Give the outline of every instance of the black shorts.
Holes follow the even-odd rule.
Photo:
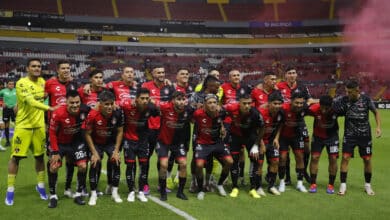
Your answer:
[[[304,127],[300,128],[300,131],[303,138],[304,142],[309,142],[309,134],[306,124]]]
[[[151,154],[154,149],[157,143],[157,139],[159,134],[159,130],[157,129],[149,129],[148,134],[148,139]]]
[[[95,144],[95,148],[98,153],[100,158],[101,158],[101,162],[103,160],[104,154],[105,153],[106,153],[109,159],[110,160],[112,156],[115,149],[115,148],[114,144],[101,145]]]
[[[61,158],[65,157],[68,159],[66,160],[71,160],[74,164],[78,164],[83,162],[87,162],[88,158],[88,152],[87,147],[85,143],[75,143],[70,144],[58,144],[59,150],[59,154],[61,157]]]
[[[251,148],[254,144],[255,140],[252,138],[246,137],[242,137],[231,134],[231,143],[230,148],[231,154],[238,154],[240,153],[242,148],[244,147],[247,149],[248,155]]]
[[[195,148],[195,158],[196,160],[200,160],[207,161],[210,155],[221,159],[231,157],[231,155],[229,150],[222,142],[214,144],[210,145],[207,145],[197,144]]]
[[[296,136],[298,137],[290,138],[281,137],[279,141],[280,145],[279,153],[287,153],[289,150],[289,146],[295,152],[304,152],[304,138],[302,137]]]
[[[134,141],[126,139],[124,139],[123,145],[125,161],[127,163],[132,163],[136,162],[136,160],[137,156],[139,160],[148,160],[149,156],[149,146],[148,141],[147,139],[143,139],[139,141]]]
[[[279,161],[279,149],[275,148],[273,144],[267,144],[266,147],[266,153],[267,161]]]
[[[187,152],[185,148],[185,144],[171,145],[166,145],[158,141],[156,147],[156,152],[158,156],[159,159],[166,158],[168,158],[169,151],[171,151],[172,154],[175,159],[177,160],[181,158],[186,158],[186,154]]]
[[[15,122],[15,113],[13,109],[14,108],[10,108],[6,107],[4,108],[3,109],[3,118],[2,118],[4,122],[12,121]]]
[[[372,153],[372,138],[370,137],[344,137],[343,142],[343,154],[347,154],[353,157],[354,149],[357,145],[359,149],[359,153],[362,158],[367,158],[371,157]]]
[[[311,144],[311,154],[314,155],[321,155],[321,153],[324,147],[326,147],[328,155],[334,157],[338,158],[339,152],[339,139],[337,135],[336,136],[330,137],[326,139],[318,138],[320,137],[313,136]]]

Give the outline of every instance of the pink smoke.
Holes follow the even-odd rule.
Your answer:
[[[352,47],[348,59],[351,64],[355,63],[357,65],[351,65],[350,70],[350,74],[359,76],[363,75],[370,76],[371,79],[386,80],[390,80],[390,21],[389,17],[390,9],[390,0],[366,0],[365,4],[361,4],[357,9],[351,10],[343,10],[339,11],[338,15],[341,19],[345,19],[348,23],[344,30],[344,36],[346,37],[347,41],[352,43]]]

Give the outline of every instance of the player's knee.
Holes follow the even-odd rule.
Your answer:
[[[180,169],[185,168],[186,168],[187,164],[187,161],[184,159],[178,161],[179,167]]]
[[[87,169],[87,164],[85,163],[81,163],[77,165],[78,167],[78,172],[85,173]]]

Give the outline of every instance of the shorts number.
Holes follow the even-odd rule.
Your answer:
[[[87,153],[84,151],[77,151],[79,152],[75,152],[76,161],[77,160],[82,159],[87,157]]]
[[[331,146],[330,149],[330,153],[338,153],[338,147],[336,146]]]
[[[371,153],[371,148],[369,147],[366,148],[366,153],[369,154]]]

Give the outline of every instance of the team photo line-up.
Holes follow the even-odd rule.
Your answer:
[[[119,191],[121,162],[126,167],[125,176],[128,189],[126,193],[128,202],[140,201],[147,202],[150,191],[148,179],[151,156],[155,150],[157,156],[158,188],[162,202],[168,200],[167,193],[177,187],[176,198],[188,200],[185,190],[187,176],[191,177],[188,190],[199,200],[204,200],[206,192],[215,190],[222,196],[239,197],[239,186],[245,185],[244,172],[246,153],[249,158],[249,195],[257,200],[267,193],[280,196],[291,183],[289,149],[294,156],[297,179],[296,188],[301,193],[317,193],[316,179],[321,152],[325,148],[328,154],[329,178],[325,193],[334,194],[339,152],[342,148],[340,170],[340,185],[337,195],[346,196],[348,164],[357,146],[364,165],[364,189],[367,195],[375,195],[371,185],[372,168],[371,164],[372,148],[372,138],[368,112],[374,113],[376,123],[375,136],[380,137],[382,132],[379,113],[371,99],[359,90],[359,84],[355,79],[344,82],[346,95],[334,98],[325,94],[318,99],[312,98],[306,86],[297,80],[297,70],[293,67],[285,68],[284,79],[278,83],[276,74],[267,70],[262,76],[262,82],[255,86],[242,84],[239,70],[230,70],[228,82],[222,83],[219,79],[219,71],[211,70],[199,85],[189,85],[189,71],[185,68],[177,69],[175,82],[168,81],[163,65],[156,65],[151,70],[152,80],[144,82],[135,79],[134,69],[130,66],[122,68],[121,79],[104,83],[102,70],[95,69],[89,73],[89,83],[82,85],[71,76],[70,61],[60,60],[57,64],[57,74],[46,81],[42,78],[42,62],[38,59],[29,59],[26,66],[26,75],[18,80],[10,80],[0,94],[4,100],[3,117],[7,146],[12,147],[9,161],[5,205],[14,205],[15,181],[21,160],[27,157],[29,149],[34,156],[37,175],[36,190],[41,199],[49,201],[49,208],[57,208],[58,200],[56,189],[59,169],[65,165],[66,175],[64,195],[73,199],[76,204],[95,206],[101,194],[109,194],[115,203],[123,203]],[[107,158],[106,163],[107,185],[103,192],[98,190],[104,154]],[[339,147],[339,134],[338,117],[345,117],[343,140]],[[304,116],[313,116],[313,134],[310,138]],[[75,193],[71,188],[75,167],[77,171],[77,185]],[[9,138],[9,123],[13,119],[15,123],[13,139]],[[231,179],[231,192],[227,193],[224,188],[230,173]],[[45,180],[48,175],[49,195],[46,194]],[[192,158],[187,158],[188,150],[192,150]],[[308,189],[304,186],[304,178],[310,185]],[[87,192],[87,175],[91,189]],[[187,174],[187,166],[191,168],[191,174]],[[43,103],[47,97],[50,104]],[[48,161],[43,160],[46,153]]]

